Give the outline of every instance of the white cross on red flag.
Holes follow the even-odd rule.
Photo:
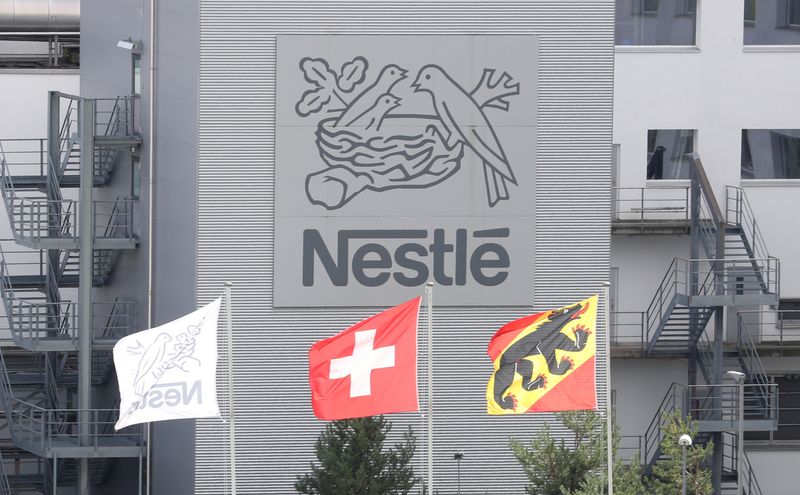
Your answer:
[[[315,343],[309,351],[309,376],[314,414],[320,419],[331,420],[362,417],[395,412],[417,411],[419,407],[417,388],[417,325],[420,302],[419,297],[400,305],[389,309],[353,325],[335,336]]]

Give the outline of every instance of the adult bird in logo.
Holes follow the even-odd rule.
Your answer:
[[[375,82],[367,88],[354,99],[336,122],[334,127],[349,126],[364,116],[373,106],[380,96],[389,93],[394,86],[400,81],[406,78],[407,71],[393,64],[384,67],[381,71]]]
[[[134,381],[134,389],[137,395],[141,397],[145,395],[149,390],[158,380],[163,372],[163,370],[160,365],[166,353],[167,343],[173,339],[166,333],[161,333],[156,338],[147,348],[142,354]]]
[[[507,181],[516,184],[515,177],[492,126],[478,103],[438,65],[427,65],[421,68],[412,86],[416,92],[429,92],[432,96],[435,110],[443,125],[451,133],[447,143],[449,148],[460,141],[465,143],[471,150],[483,160],[487,196],[490,207],[496,205],[500,200],[509,198]]]

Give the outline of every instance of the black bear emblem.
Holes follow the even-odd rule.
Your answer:
[[[579,352],[585,348],[591,331],[582,325],[577,325],[573,330],[574,340],[562,332],[567,325],[586,311],[588,304],[579,303],[557,311],[552,311],[535,331],[529,333],[512,344],[501,354],[499,367],[494,374],[493,396],[496,403],[504,409],[511,410],[516,409],[516,398],[513,394],[503,397],[513,382],[516,373],[521,375],[523,389],[530,391],[546,387],[548,374],[563,375],[574,367],[574,361],[568,357],[556,358],[556,350],[571,352]],[[534,379],[534,365],[528,358],[537,355],[545,356],[547,368],[546,373],[540,373]]]

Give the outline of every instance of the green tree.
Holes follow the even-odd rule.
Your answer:
[[[606,446],[606,418],[595,411],[576,411],[572,412],[557,413],[556,416],[572,434],[557,441],[551,435],[548,427],[534,437],[528,447],[515,440],[511,439],[511,447],[514,454],[523,467],[530,482],[526,487],[527,493],[540,495],[602,495],[607,493]],[[620,495],[642,495],[647,493],[642,481],[642,470],[637,461],[627,465],[619,456],[619,430],[615,425],[613,435],[612,459],[613,457],[614,493]]]
[[[385,450],[384,442],[391,429],[391,423],[382,416],[335,421],[328,424],[317,440],[315,447],[316,454],[319,464],[311,463],[311,472],[298,477],[294,487],[298,493],[313,495],[404,495],[409,493],[418,481],[410,464],[415,451],[416,442],[410,428],[404,436],[404,442]]]
[[[656,495],[674,495],[680,492],[682,481],[682,448],[678,443],[678,438],[683,434],[689,434],[693,439],[697,439],[698,423],[684,418],[679,411],[663,415],[662,426],[664,434],[661,446],[661,454],[663,458],[658,461],[653,469],[653,475],[649,482],[650,492]],[[710,495],[713,491],[711,473],[707,466],[707,461],[712,454],[714,447],[713,442],[709,441],[704,446],[695,441],[687,450],[687,493],[691,495]]]
[[[589,473],[604,465],[605,453],[605,441],[604,418],[594,411],[572,411],[555,414],[571,433],[568,437],[562,438],[558,441],[551,436],[549,428],[546,424],[543,431],[532,438],[530,445],[526,446],[514,439],[510,439],[510,446],[517,460],[521,463],[529,481],[526,492],[533,495],[560,495],[564,492],[570,493],[578,490],[586,480]]]
[[[614,491],[615,495],[649,495],[643,480],[643,471],[639,461],[638,455],[632,459],[622,459],[619,453],[620,432],[618,426],[614,424],[614,429],[612,433],[613,440],[612,451],[613,475]],[[603,468],[590,473],[577,491],[572,492],[564,491],[564,495],[604,495],[608,493],[608,483],[607,468],[604,463]]]

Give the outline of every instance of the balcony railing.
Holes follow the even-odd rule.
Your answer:
[[[800,351],[800,311],[794,310],[781,310],[779,311],[743,311],[739,313],[739,325],[741,330],[749,334],[757,348],[772,350],[782,354],[788,351]]]
[[[649,223],[679,223],[688,229],[689,215],[689,187],[660,188],[634,187],[614,187],[612,191],[612,221],[643,227]]]
[[[645,336],[645,312],[641,311],[637,312],[631,311],[610,312],[611,325],[610,340],[611,346],[618,349],[635,350],[640,352],[644,352]]]

